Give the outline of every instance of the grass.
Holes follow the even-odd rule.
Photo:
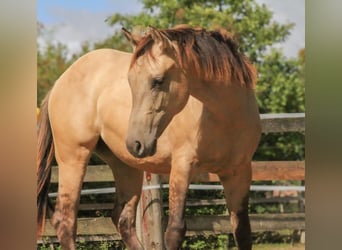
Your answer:
[[[261,232],[253,233],[253,250],[305,250],[305,245],[299,243],[298,235],[294,239],[292,230],[283,230],[276,232]],[[220,235],[199,235],[186,237],[181,249],[184,250],[237,250],[234,240],[232,234],[224,234]],[[92,242],[86,242],[82,241],[77,243],[77,250],[92,250],[96,249],[103,250],[127,250],[122,242],[123,241],[114,241]],[[36,250],[61,250],[60,245],[57,242],[52,249],[49,244],[44,244],[39,246]]]
[[[296,243],[294,245],[287,243],[276,243],[274,244],[253,244],[253,250],[305,250],[305,246],[304,244]],[[127,249],[122,245],[116,245],[112,243],[108,242],[103,242],[98,244],[90,243],[86,244],[88,243],[79,244],[77,248],[77,250],[91,250],[95,249],[104,250],[112,250],[116,249],[118,250]],[[43,250],[49,250],[53,249],[55,250],[59,250],[61,249],[59,245],[57,244],[52,249],[49,245],[41,246],[36,249]],[[219,247],[217,248],[208,248],[211,249],[221,250],[225,250],[228,248],[226,247]],[[186,248],[181,248],[184,249],[199,249],[197,248],[193,246],[194,247]],[[230,248],[230,250],[237,250],[237,248]]]
[[[253,246],[253,250],[305,250],[305,246],[304,244],[300,244],[298,243],[293,245],[291,244],[282,243],[280,244],[254,244]]]

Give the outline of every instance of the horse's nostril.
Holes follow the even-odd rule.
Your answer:
[[[135,141],[134,147],[134,151],[139,155],[141,154],[142,149],[142,145],[139,141]]]

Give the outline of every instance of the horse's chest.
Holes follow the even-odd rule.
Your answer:
[[[227,134],[222,134],[217,131],[213,131],[210,133],[202,134],[198,139],[198,146],[196,152],[196,166],[201,169],[209,171],[208,168],[211,170],[215,168],[220,168],[228,163],[231,158],[232,142],[232,138],[226,135]],[[209,172],[214,172],[213,170]]]

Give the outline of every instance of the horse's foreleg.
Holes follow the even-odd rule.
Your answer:
[[[140,198],[142,187],[143,175],[143,171],[129,167],[121,162],[117,161],[116,163],[111,165],[115,178],[117,197],[117,201],[114,205],[112,219],[117,228],[120,233],[123,240],[128,249],[133,250],[139,250],[143,248],[140,242],[137,237],[136,230],[136,212],[138,203]]]
[[[249,164],[238,166],[232,173],[227,171],[227,173],[223,172],[219,174],[220,179],[224,188],[224,191],[228,209],[230,214],[230,220],[232,225],[235,241],[237,246],[239,250],[251,250],[252,248],[251,228],[248,213],[248,205],[249,191],[251,180],[251,165]]]
[[[54,226],[57,232],[57,236],[63,250],[71,250],[76,249],[75,243],[77,224],[77,215],[80,196],[80,192],[90,152],[91,151],[84,147],[69,148],[66,144],[62,147],[56,147],[56,158],[58,163],[59,173],[58,193],[55,211],[52,220]],[[66,150],[70,148],[70,151]]]
[[[165,245],[167,250],[175,250],[180,248],[184,239],[186,230],[186,226],[185,222],[184,215],[185,200],[187,191],[189,184],[189,176],[190,170],[188,164],[180,162],[173,162],[171,171],[170,175],[169,188],[169,218],[168,223],[165,234]]]

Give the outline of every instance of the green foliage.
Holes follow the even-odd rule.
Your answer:
[[[286,133],[275,133],[263,134],[260,141],[259,146],[254,156],[254,160],[266,161],[279,160],[303,160],[305,156],[305,146],[304,144],[305,140],[305,136],[303,133],[295,132],[288,132]]]
[[[144,8],[142,12],[137,15],[132,15],[128,16],[117,13],[108,19],[109,25],[120,25],[131,30],[135,27],[146,27],[149,25],[162,28],[169,28],[179,24],[188,24],[192,26],[198,26],[209,29],[224,28],[235,34],[237,38],[242,50],[248,54],[253,62],[262,61],[262,55],[270,45],[284,41],[289,34],[293,24],[288,24],[282,25],[272,20],[273,13],[264,5],[260,5],[256,1],[222,0],[203,0],[199,1],[179,0],[164,1],[152,0],[143,0]]]
[[[91,242],[81,241],[76,243],[76,250],[95,250],[93,249],[102,250],[125,250],[126,248],[121,241],[109,241]],[[51,250],[49,249],[61,250],[61,247],[59,243],[57,243],[53,244],[53,249],[51,244],[44,243],[37,246],[37,250]]]
[[[264,61],[258,64],[259,77],[256,92],[261,113],[282,113],[303,112],[305,111],[304,104],[304,67],[303,62],[299,59],[288,59],[284,57],[280,51],[275,50],[271,50],[271,52],[264,57]]]
[[[59,43],[55,45],[51,43],[47,45],[45,49],[38,49],[37,56],[37,73],[38,77],[37,84],[37,105],[39,106],[41,101],[49,90],[50,90],[54,83],[65,70],[71,65],[71,61],[67,59],[67,52],[68,54],[67,47],[64,45]]]
[[[200,235],[202,236],[198,236],[186,237],[184,243],[183,241],[182,249],[187,250],[193,249],[200,250],[214,249],[219,250],[224,250],[228,249],[227,247],[229,240],[229,236],[227,235]]]
[[[38,42],[37,47],[37,107],[39,107],[42,100],[48,91],[50,90],[54,83],[65,70],[71,65],[72,61],[67,58],[68,53],[68,49],[64,44],[60,43],[56,44],[52,42],[51,36],[53,35],[53,30],[47,30],[42,23],[38,22],[37,27],[38,40],[44,40],[44,45]]]

